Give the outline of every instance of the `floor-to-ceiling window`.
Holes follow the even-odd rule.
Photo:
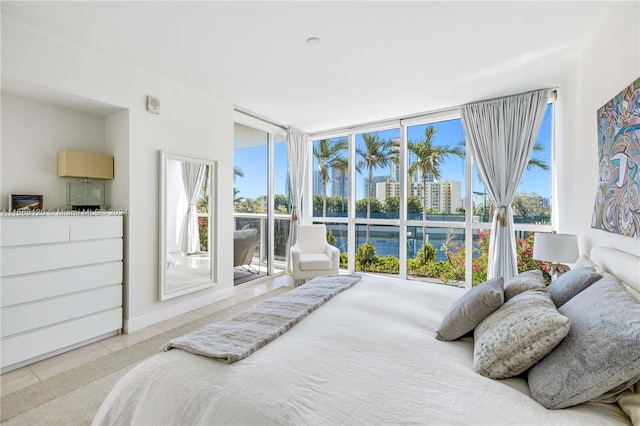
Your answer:
[[[406,228],[407,241],[406,254],[407,278],[429,282],[443,282],[453,285],[464,286],[466,271],[463,257],[460,262],[457,258],[465,242],[465,215],[464,200],[466,196],[465,152],[464,134],[460,118],[451,118],[435,119],[406,126],[406,161],[404,190],[406,194],[405,204],[407,213]]]
[[[395,194],[389,193],[387,189],[393,187],[397,179],[400,144],[400,127],[364,132],[355,134],[354,168],[355,172],[355,212],[354,216],[355,234],[355,269],[359,271],[367,271],[379,273],[397,273],[396,261],[400,253],[399,200]]]
[[[341,267],[346,269],[349,243],[348,234],[348,209],[351,187],[351,181],[349,171],[349,138],[345,136],[339,136],[314,141],[312,148],[312,210],[314,219],[320,218],[327,228],[327,240],[341,251]]]
[[[357,132],[345,131],[338,135],[328,134],[312,135],[314,156],[312,177],[314,222],[326,224],[333,234],[339,233],[334,243],[342,252],[341,267],[346,269],[398,275],[403,278],[461,286],[470,286],[486,279],[487,248],[493,209],[485,188],[467,154],[465,136],[458,110],[420,116],[392,123],[380,123],[374,128],[359,127]],[[548,104],[536,145],[513,205],[518,253],[518,263],[521,269],[545,266],[531,259],[533,232],[551,230],[552,186],[552,134],[553,104]]]

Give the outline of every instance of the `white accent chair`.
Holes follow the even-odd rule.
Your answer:
[[[295,245],[290,248],[292,270],[292,274],[297,284],[303,280],[323,275],[335,274],[339,274],[340,257],[340,253],[338,249],[327,242],[326,237],[326,228],[324,224],[317,224],[313,225],[299,225],[297,229],[298,236]]]

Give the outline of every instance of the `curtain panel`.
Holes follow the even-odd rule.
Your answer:
[[[303,223],[305,214],[302,203],[304,186],[307,179],[310,150],[309,141],[309,135],[295,128],[288,128],[286,144],[288,166],[288,172],[290,183],[291,220],[286,252],[287,254],[287,270],[291,271],[290,264],[289,248],[294,245],[297,238],[297,228],[298,224]]]
[[[464,105],[461,114],[462,121],[467,140],[467,147],[477,166],[479,174],[487,189],[488,196],[495,207],[491,229],[489,246],[487,279],[503,277],[505,281],[518,274],[517,266],[516,245],[511,205],[527,165],[538,134],[550,92],[549,88],[511,96]]]
[[[207,165],[186,162],[182,161],[181,166],[183,185],[188,205],[183,222],[181,230],[181,249],[186,254],[193,254],[200,251],[200,243],[198,222],[196,205]]]

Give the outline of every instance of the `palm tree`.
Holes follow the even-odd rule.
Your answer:
[[[370,204],[373,182],[373,172],[374,168],[379,167],[383,168],[389,166],[393,160],[394,156],[397,155],[397,143],[384,139],[380,139],[377,133],[367,133],[362,135],[364,142],[364,147],[357,147],[356,152],[362,159],[357,164],[356,169],[361,173],[362,167],[366,167],[368,171],[367,198],[367,219],[370,219]],[[366,231],[366,241],[369,242],[369,224],[367,224]]]
[[[527,170],[530,170],[535,167],[539,168],[547,172],[550,168],[548,164],[543,160],[536,158],[530,157],[527,166]],[[544,152],[544,147],[537,141],[532,148],[532,152]]]
[[[323,189],[323,217],[326,217],[326,188],[330,178],[329,171],[335,169],[339,170],[343,175],[347,175],[348,163],[347,159],[343,155],[343,151],[347,149],[348,143],[346,139],[342,139],[332,142],[325,139],[320,141],[313,149],[313,154],[318,162],[318,170],[322,179]]]
[[[427,208],[427,178],[428,174],[432,174],[436,181],[440,180],[440,168],[446,157],[453,155],[463,158],[465,153],[457,146],[453,147],[446,145],[439,146],[434,144],[434,137],[437,130],[434,126],[428,125],[425,130],[425,135],[424,139],[416,141],[407,141],[407,149],[417,157],[416,161],[411,164],[408,170],[409,175],[412,176],[419,171],[422,178],[422,196],[423,220],[426,220]],[[423,226],[423,234],[424,242],[426,245],[427,237]]]
[[[241,192],[238,189],[234,188],[234,206],[236,206],[244,200],[244,197],[240,197],[237,195]],[[243,177],[244,175],[242,169],[238,167],[234,167],[234,172],[233,181],[235,184],[236,178],[237,177]]]

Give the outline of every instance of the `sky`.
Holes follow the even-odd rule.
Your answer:
[[[234,166],[241,169],[244,175],[235,179],[234,187],[240,191],[238,195],[247,198],[254,198],[267,193],[267,147],[265,146],[235,150],[234,155]],[[536,168],[525,172],[518,192],[532,192],[547,198],[551,197],[551,172]],[[460,118],[443,122],[431,123],[437,131],[433,138],[434,144],[456,146],[465,138]],[[551,165],[552,104],[548,104],[537,140],[543,147],[545,151],[532,154]],[[460,181],[463,198],[466,193],[464,160],[454,156],[450,156],[443,163],[441,169],[441,180]],[[276,194],[285,194],[287,170],[286,149],[284,143],[276,143],[275,148],[275,166],[274,185]],[[425,125],[408,126],[408,139],[417,140],[424,137]],[[357,174],[356,185],[356,198],[364,198],[364,178],[369,174],[365,168],[362,174]],[[399,128],[378,132],[381,138],[392,139],[398,137],[400,133]],[[389,175],[390,171],[388,167],[384,169],[374,169],[373,176]],[[474,171],[474,191],[483,191],[482,185],[478,180],[477,173]],[[356,135],[356,143],[358,147],[362,142],[362,135]]]
[[[267,193],[267,145],[250,148],[240,149],[234,150],[234,166],[242,170],[243,176],[236,176],[235,179],[234,187],[240,191],[238,196],[252,199]],[[287,163],[285,143],[276,143],[274,146],[275,171],[274,176],[274,182],[275,194],[286,194]]]

